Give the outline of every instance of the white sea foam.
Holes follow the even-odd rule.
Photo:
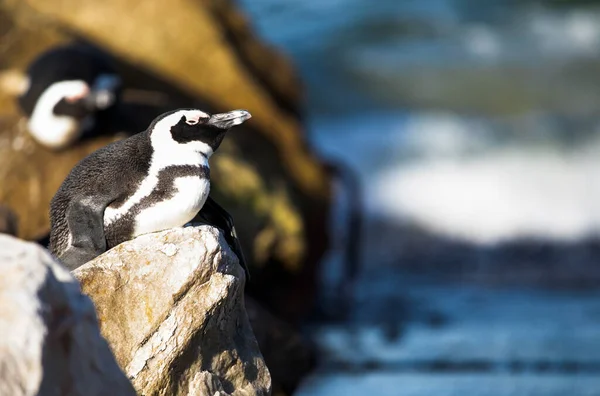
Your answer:
[[[317,143],[325,154],[342,158],[362,176],[368,212],[384,216],[393,221],[411,222],[434,232],[479,243],[489,243],[523,237],[535,237],[562,240],[571,240],[600,233],[600,137],[595,140],[588,138],[571,148],[566,148],[549,133],[534,130],[547,127],[545,119],[508,124],[469,119],[450,114],[431,113],[408,118],[388,116],[365,117],[361,120],[346,120],[334,127],[330,124],[316,125]],[[526,124],[531,130],[522,130],[523,136],[496,146],[497,136]],[[325,128],[329,133],[325,136],[320,135]]]
[[[600,232],[600,160],[590,156],[577,156],[567,157],[554,153],[534,153],[512,150],[468,160],[441,160],[404,167],[391,167],[380,174],[374,183],[373,200],[380,212],[417,223],[436,232],[478,242],[492,242],[526,236],[570,240]]]

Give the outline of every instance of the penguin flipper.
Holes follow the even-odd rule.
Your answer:
[[[245,272],[248,280],[250,279],[250,273],[234,224],[233,217],[213,199],[209,195],[206,201],[199,213],[198,213],[197,218],[201,219],[207,223],[215,226],[223,230],[225,238],[227,242],[237,256],[241,265]]]
[[[104,233],[103,217],[105,205],[100,205],[91,198],[72,200],[66,213],[66,218],[71,238],[70,246],[66,249],[64,253],[60,254],[59,259],[70,269],[74,269],[82,265],[106,251],[107,245]]]
[[[89,250],[84,249],[77,247],[70,246],[66,250],[59,258],[63,265],[71,271],[81,266],[97,257],[99,255]]]

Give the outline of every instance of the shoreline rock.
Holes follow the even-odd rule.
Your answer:
[[[248,319],[244,303],[245,275],[235,256],[218,230],[210,225],[174,229],[141,236],[114,248],[74,271],[74,275],[81,283],[83,292],[90,296],[96,307],[102,334],[109,342],[117,360],[139,394],[156,394],[187,395],[196,394],[269,395],[271,391],[271,379]]]
[[[2,269],[0,280],[0,366],[0,394],[14,396],[53,395],[135,395],[135,391],[117,364],[106,341],[100,334],[94,307],[89,298],[81,293],[78,283],[66,269],[54,260],[47,251],[34,243],[26,242],[8,235],[0,235],[0,265]]]

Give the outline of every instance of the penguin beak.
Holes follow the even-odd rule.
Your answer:
[[[104,74],[97,78],[88,96],[87,94],[85,103],[90,111],[107,109],[115,103],[117,99],[117,92],[122,85],[121,77],[110,74]]]
[[[87,107],[89,111],[103,110],[109,107],[116,102],[116,96],[114,92],[107,90],[98,90],[96,91],[91,91],[89,95],[85,98],[84,102]]]
[[[225,113],[213,114],[208,121],[207,124],[221,129],[228,129],[234,126],[242,124],[245,121],[251,118],[251,114],[245,110],[236,110]]]

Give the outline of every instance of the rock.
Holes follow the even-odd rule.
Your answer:
[[[18,224],[17,218],[14,212],[8,207],[4,205],[0,204],[0,233],[1,233],[17,236]]]
[[[328,245],[327,226],[331,189],[329,172],[307,144],[299,114],[300,89],[297,76],[287,60],[256,39],[243,15],[228,1],[177,0],[173,3],[111,0],[102,2],[61,0],[6,0],[0,3],[0,31],[2,68],[21,69],[38,53],[58,43],[82,38],[115,56],[131,100],[133,89],[152,90],[165,100],[138,113],[151,119],[168,108],[198,106],[213,112],[245,107],[254,115],[251,123],[230,134],[211,162],[212,190],[216,199],[234,216],[241,241],[251,268],[252,278],[248,290],[272,311],[288,321],[295,322],[310,309],[314,292],[317,266]],[[48,232],[49,222],[47,208],[51,198],[72,166],[87,154],[115,139],[114,135],[92,138],[64,152],[50,152],[36,144],[28,135],[12,99],[0,93],[0,116],[0,199],[13,207],[21,221],[20,236],[27,239],[38,238]],[[142,116],[135,132],[145,129]]]
[[[316,352],[295,328],[270,313],[255,300],[246,296],[246,310],[261,351],[271,375],[273,387],[273,395],[277,396],[286,395],[292,395],[301,382],[316,366]]]
[[[119,368],[105,340],[101,337],[93,305],[89,298],[81,294],[78,284],[65,268],[55,262],[44,249],[33,243],[22,241],[9,235],[0,235],[0,263],[2,270],[0,281],[0,368],[0,394],[13,396],[38,395],[135,395],[133,388]]]
[[[145,235],[119,245],[73,272],[82,284],[82,289],[95,303],[102,333],[109,342],[118,362],[132,382],[139,394],[160,394],[179,395],[202,394],[265,395],[270,394],[271,379],[250,325],[244,306],[245,273],[219,231],[215,228],[207,226],[181,228]]]

